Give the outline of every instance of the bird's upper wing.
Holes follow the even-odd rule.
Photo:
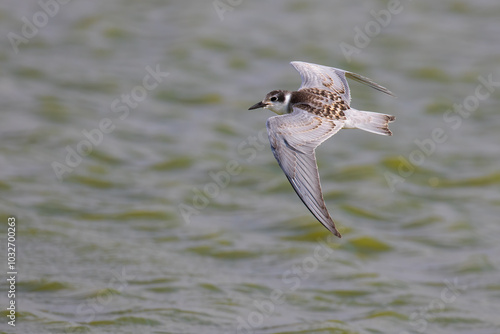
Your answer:
[[[352,72],[345,71],[340,69],[309,63],[297,61],[290,62],[300,74],[302,79],[302,86],[298,89],[307,88],[315,88],[326,89],[334,92],[340,94],[344,101],[349,105],[351,100],[350,92],[346,77],[355,80],[387,94],[394,96],[394,94],[384,87],[376,83],[372,80],[368,78]]]
[[[315,217],[331,232],[340,237],[333,221],[328,212],[323,198],[315,155],[315,148],[342,128],[344,124],[343,120],[332,120],[313,115],[295,105],[293,113],[269,118],[267,122],[267,128],[272,151],[279,164],[299,197]]]

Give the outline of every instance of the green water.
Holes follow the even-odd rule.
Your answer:
[[[371,2],[337,1],[228,1],[214,2],[162,1],[73,1],[44,9],[36,1],[0,3],[0,108],[0,192],[1,234],[0,332],[5,333],[409,333],[500,333],[500,145],[500,4],[493,0]],[[347,69],[374,79],[398,95],[393,98],[352,82],[353,107],[396,115],[390,138],[355,130],[344,130],[318,148],[317,155],[326,203],[344,238],[336,239],[313,218],[295,194],[272,155],[264,129],[270,111],[246,111],[272,89],[297,89],[301,78],[288,63],[294,59]],[[8,326],[7,219],[11,215],[16,217],[17,326]]]

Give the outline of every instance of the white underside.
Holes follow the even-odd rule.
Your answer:
[[[387,130],[388,118],[389,115],[374,112],[366,111],[361,111],[356,109],[350,108],[352,109],[345,110],[344,113],[346,117],[344,128],[350,129],[355,128],[359,129],[373,133],[383,135],[391,135],[390,131]]]

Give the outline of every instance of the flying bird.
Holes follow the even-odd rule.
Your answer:
[[[341,237],[327,209],[323,198],[315,153],[315,148],[343,128],[355,128],[381,135],[392,135],[387,123],[394,121],[395,117],[390,115],[354,109],[350,106],[351,98],[347,78],[360,82],[389,95],[394,96],[388,89],[361,75],[335,68],[305,62],[295,61],[290,63],[301,75],[302,83],[298,91],[274,90],[268,93],[263,100],[250,107],[249,110],[260,108],[268,109],[279,115],[269,118],[266,125],[272,151],[278,163],[301,200],[319,222],[336,236]]]

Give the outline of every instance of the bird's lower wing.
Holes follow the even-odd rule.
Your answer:
[[[299,197],[315,217],[329,230],[337,236],[341,236],[328,212],[323,198],[315,155],[315,148],[342,128],[344,124],[344,120],[330,120],[313,115],[295,106],[293,113],[269,118],[267,122],[267,128],[272,151],[279,164]]]

